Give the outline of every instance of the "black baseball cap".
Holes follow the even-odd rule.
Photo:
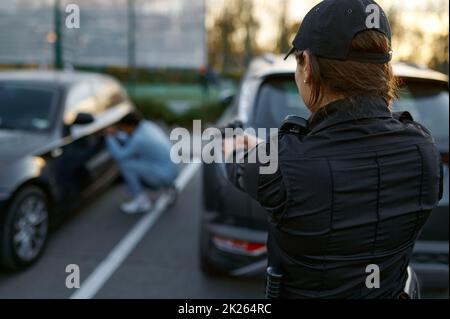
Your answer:
[[[380,64],[389,62],[392,58],[392,52],[386,53],[370,53],[354,51],[351,50],[351,44],[354,37],[358,32],[369,30],[375,30],[383,33],[391,42],[391,30],[389,22],[385,13],[382,9],[375,1],[369,0],[324,0],[311,9],[305,17],[299,29],[293,42],[293,47],[286,56],[285,59],[290,55],[297,50],[308,50],[313,55],[324,58],[340,60],[351,60],[360,62]]]

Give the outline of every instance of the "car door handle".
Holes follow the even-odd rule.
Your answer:
[[[53,149],[51,152],[51,156],[54,158],[56,158],[62,155],[63,153],[63,152],[62,148],[55,148],[57,149]]]

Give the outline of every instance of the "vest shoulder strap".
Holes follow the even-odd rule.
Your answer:
[[[285,134],[294,134],[307,135],[309,132],[309,124],[307,120],[299,116],[292,115],[288,115],[284,120],[280,128],[280,133]]]

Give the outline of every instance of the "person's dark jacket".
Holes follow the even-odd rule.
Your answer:
[[[395,298],[403,289],[407,276],[407,269],[415,242],[430,214],[439,201],[441,176],[440,165],[440,156],[430,132],[426,128],[406,117],[401,120],[393,115],[382,99],[367,97],[353,97],[334,102],[319,110],[309,120],[309,131],[307,135],[280,131],[278,138],[278,169],[275,174],[265,175],[259,173],[260,163],[227,164],[227,172],[231,182],[257,200],[268,212],[270,227],[268,245],[269,265],[279,266],[283,274],[281,298]],[[376,264],[380,270],[380,288],[369,289],[366,285],[366,279],[371,273],[366,266]]]

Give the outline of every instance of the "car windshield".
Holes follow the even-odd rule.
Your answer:
[[[286,116],[291,115],[297,115],[307,119],[311,114],[299,96],[295,81],[293,77],[283,77],[281,78],[274,78],[266,80],[261,87],[257,99],[254,117],[251,125],[256,128],[278,128]]]
[[[420,82],[409,82],[401,88],[399,98],[394,104],[393,111],[406,111],[410,112],[414,119],[416,121],[420,123],[430,130],[436,140],[448,140],[449,130],[449,94],[447,89],[434,83]]]
[[[0,83],[0,129],[12,129],[38,131],[44,131],[49,129],[51,124],[51,117],[56,95],[54,90],[17,84],[4,83]]]

